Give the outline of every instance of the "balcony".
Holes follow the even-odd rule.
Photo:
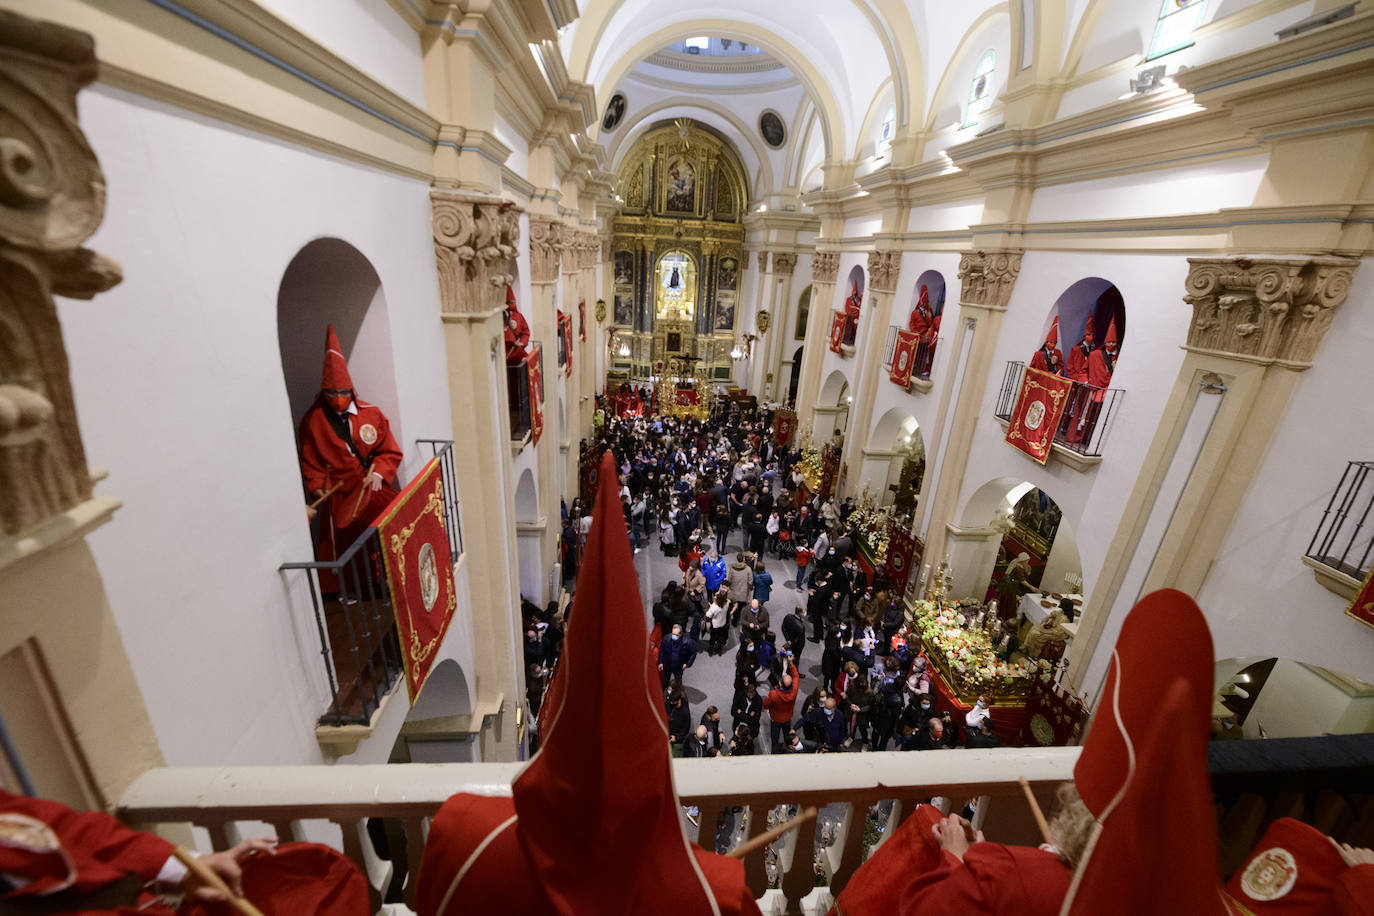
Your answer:
[[[532,420],[529,379],[529,367],[527,362],[522,362],[516,365],[507,365],[508,403],[512,443],[522,443],[530,436]]]
[[[1340,482],[1328,503],[1303,559],[1304,564],[1312,568],[1317,579],[1323,586],[1348,600],[1355,597],[1374,559],[1374,472],[1374,461],[1351,461],[1347,465]]]
[[[289,562],[278,567],[293,582],[293,574],[303,573],[307,579],[320,645],[320,653],[330,689],[331,703],[317,722],[321,728],[368,726],[397,684],[403,666],[377,527],[369,527],[336,559],[329,561]],[[456,563],[463,547],[451,440],[417,439],[416,447],[440,459],[444,490],[444,506],[451,553]]]
[[[932,340],[918,342],[911,378],[911,389],[923,393],[929,392],[933,386],[930,378],[934,356],[939,340],[938,335]],[[883,368],[890,373],[893,364],[899,331],[905,330],[905,326],[891,325],[888,330],[885,342]]]
[[[1081,471],[1100,463],[1102,452],[1113,416],[1124,399],[1124,389],[1098,388],[1084,383],[1072,382],[1068,403],[1054,437],[1053,453],[1067,464]],[[994,412],[1005,431],[1015,410],[1025,366],[1021,361],[1009,361]]]

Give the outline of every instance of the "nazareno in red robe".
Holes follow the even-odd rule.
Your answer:
[[[136,906],[84,906],[91,895],[131,876],[145,884],[153,881],[172,854],[175,846],[155,835],[132,830],[104,812],[79,812],[59,803],[9,793],[0,788],[0,873],[25,882],[15,890],[9,887],[16,882],[0,878],[0,897],[9,900],[47,896],[47,903],[63,902],[54,912],[132,916],[172,916],[173,911],[146,889],[137,895]],[[241,860],[245,896],[268,916],[366,916],[371,911],[366,880],[353,864],[333,849],[315,844],[290,843],[279,846],[275,855],[254,855]],[[186,916],[227,916],[233,912],[227,904],[187,902],[176,912]],[[38,824],[47,826],[54,836],[44,837]]]
[[[329,408],[318,402],[308,411],[300,426],[301,466],[306,487],[311,493],[328,489],[336,483],[342,484],[327,502],[327,522],[322,533],[320,559],[333,559],[346,549],[389,503],[396,493],[388,485],[373,493],[364,488],[366,464],[389,485],[394,481],[402,458],[401,450],[382,411],[372,404],[355,399],[356,414],[348,414],[352,438],[361,455],[355,455],[333,429],[325,413]]]

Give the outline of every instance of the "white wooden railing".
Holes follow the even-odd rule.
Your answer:
[[[1006,842],[1038,842],[1017,779],[1025,775],[1046,806],[1059,782],[1071,779],[1079,748],[1010,749],[748,757],[674,761],[674,778],[683,805],[697,808],[703,846],[711,849],[718,817],[735,805],[749,811],[731,843],[767,830],[767,814],[778,806],[805,805],[827,806],[820,827],[813,821],[774,845],[775,890],[761,853],[746,858],[746,878],[767,912],[799,913],[829,904],[827,891],[818,889],[813,850],[818,828],[822,834],[821,864],[831,891],[838,893],[865,858],[864,824],[873,804],[894,801],[882,839],[921,801],[934,797],[959,807],[969,798],[980,799],[975,823],[991,838]],[[145,772],[124,794],[118,812],[127,823],[148,829],[190,825],[204,829],[214,849],[227,848],[243,836],[276,834],[278,838],[331,841],[370,875],[376,909],[392,872],[390,863],[376,858],[365,833],[366,818],[394,818],[405,826],[408,874],[405,900],[411,904],[429,819],[447,797],[459,791],[485,795],[506,795],[522,763],[298,766],[170,767]]]

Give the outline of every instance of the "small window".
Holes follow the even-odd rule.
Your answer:
[[[876,148],[878,156],[885,155],[891,147],[895,131],[895,106],[889,105],[881,122]]]
[[[799,299],[796,323],[794,333],[794,339],[804,341],[806,337],[812,291],[812,286],[808,285],[803,291]]]
[[[1152,59],[1193,45],[1192,33],[1201,23],[1206,10],[1208,0],[1163,0],[1147,59]]]
[[[708,50],[710,41],[709,37],[703,36],[687,38],[684,42],[684,47],[687,53],[692,54],[699,54]]]
[[[994,51],[988,50],[981,58],[976,69],[971,83],[965,117],[962,126],[966,128],[978,124],[980,115],[991,106],[993,99],[993,81],[996,59]]]

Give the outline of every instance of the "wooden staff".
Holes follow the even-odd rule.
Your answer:
[[[799,816],[746,841],[725,854],[729,857],[741,859],[755,851],[768,845],[787,833],[798,828],[808,821],[815,819],[818,812],[814,806],[809,806],[801,812]]]
[[[312,520],[317,512],[319,506],[331,495],[338,490],[341,485],[341,482],[333,485],[314,501],[307,506],[307,512],[308,520]]]
[[[225,895],[228,904],[244,916],[265,916],[262,912],[245,898],[236,896],[217,873],[212,870],[192,853],[181,847],[176,847],[173,854],[199,880],[208,887]]]
[[[1030,787],[1028,780],[1024,776],[1020,776],[1018,780],[1046,845],[1053,845],[1048,823]]]

